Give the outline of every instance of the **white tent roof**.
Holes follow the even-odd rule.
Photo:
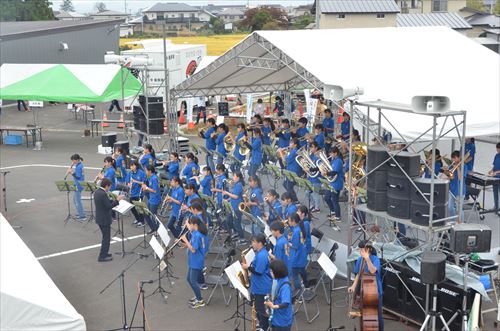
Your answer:
[[[86,326],[83,318],[74,308],[57,287],[34,256],[30,250],[10,225],[1,213],[0,216],[0,330],[45,330],[49,331],[64,330],[86,330]]]
[[[361,100],[374,100],[378,99],[410,105],[413,95],[443,95],[451,98],[451,110],[466,110],[469,115],[467,119],[467,135],[497,134],[500,130],[500,75],[500,60],[499,55],[457,32],[445,27],[421,27],[401,28],[270,31],[255,32],[211,64],[176,87],[175,92],[178,96],[262,92],[308,88],[322,89],[325,84],[341,86],[345,88],[359,86],[365,89]],[[416,122],[408,120],[408,114],[396,114],[391,119],[403,135],[416,130]]]

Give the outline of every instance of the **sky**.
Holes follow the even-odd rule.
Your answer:
[[[248,3],[252,6],[267,4],[280,4],[284,6],[288,6],[292,5],[295,6],[312,3],[314,0],[183,0],[177,0],[163,1],[159,0],[155,1],[145,0],[100,0],[100,2],[104,2],[108,10],[114,10],[124,12],[126,7],[128,12],[134,14],[140,9],[143,9],[153,5],[159,2],[180,2],[192,5],[202,5],[213,4],[217,5],[240,4],[246,5]],[[76,12],[83,13],[88,13],[95,12],[94,5],[99,0],[73,0],[72,2]],[[59,10],[62,0],[52,0],[52,8],[55,10]]]

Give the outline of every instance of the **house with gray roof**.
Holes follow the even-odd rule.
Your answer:
[[[455,30],[464,34],[473,28],[463,17],[456,13],[442,12],[437,13],[421,13],[401,14],[397,14],[397,20],[396,22],[398,27],[411,27],[434,26],[445,26]]]
[[[214,15],[202,9],[182,3],[156,3],[156,4],[144,10],[143,11],[143,19],[145,32],[157,32],[161,31],[163,25],[165,25],[168,30],[175,30],[177,31],[185,29],[192,30],[196,30],[207,24]]]

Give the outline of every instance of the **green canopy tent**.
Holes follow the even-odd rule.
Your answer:
[[[96,103],[131,97],[137,95],[141,89],[141,83],[125,68],[111,64],[86,65],[74,64],[3,64],[0,68],[0,99],[9,100],[25,100],[48,101],[75,103]]]

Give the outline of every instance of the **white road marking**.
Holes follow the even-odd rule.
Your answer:
[[[43,256],[37,258],[38,261],[51,258],[59,256],[65,255],[97,248],[98,248],[102,245],[100,244],[94,244],[96,245],[92,245],[79,248],[61,252],[51,254]],[[135,235],[137,236],[132,236],[124,238],[124,241],[126,241],[143,237],[143,235]],[[111,244],[118,243],[116,242],[121,242],[121,238],[115,237],[113,237],[113,240],[109,243]]]
[[[69,168],[69,165],[60,165],[42,164],[28,164],[24,165],[19,165],[13,166],[1,167],[0,170],[6,170],[19,168],[32,167],[43,167],[62,168]],[[96,170],[100,170],[103,168],[93,167],[89,167],[85,166],[85,169]]]
[[[18,204],[21,203],[29,203],[35,200],[35,198],[25,199],[23,198],[15,202]]]

